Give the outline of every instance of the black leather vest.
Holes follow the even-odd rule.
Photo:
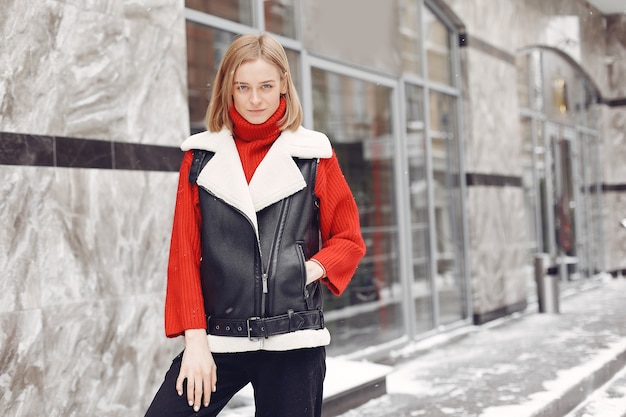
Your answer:
[[[305,261],[317,252],[320,246],[318,215],[318,202],[314,192],[314,187],[317,170],[317,159],[294,159],[307,184],[305,188],[257,212],[258,239],[250,220],[235,208],[214,196],[199,185],[199,195],[202,218],[201,241],[202,254],[201,265],[201,278],[206,316],[221,319],[236,319],[245,320],[255,317],[274,317],[293,311],[319,311],[321,317],[322,301],[321,285],[318,280],[305,287],[306,279]],[[199,173],[214,153],[208,151],[194,150],[194,158],[188,180],[195,184]]]

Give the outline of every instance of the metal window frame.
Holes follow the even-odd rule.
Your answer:
[[[442,93],[456,98],[456,123],[458,142],[457,142],[460,203],[460,211],[462,242],[461,254],[463,258],[458,270],[464,295],[464,317],[459,322],[469,324],[472,320],[472,296],[470,288],[469,275],[470,267],[466,201],[467,189],[465,173],[466,169],[465,165],[463,126],[461,95],[461,80],[459,76],[452,77],[454,82],[452,86],[428,80],[427,73],[427,55],[423,43],[420,49],[423,79],[423,97],[424,101],[427,173],[428,193],[429,229],[430,255],[430,266],[434,328],[437,329],[442,327],[440,322],[441,308],[439,301],[439,294],[435,277],[437,269],[435,225],[434,188],[432,157],[432,142],[430,122],[430,104],[429,97],[431,91]],[[423,9],[428,8],[433,15],[443,23],[449,32],[451,49],[450,53],[452,62],[451,69],[454,76],[461,73],[459,47],[457,41],[458,33],[452,21],[445,17],[445,13],[431,0],[421,0],[419,7],[419,18],[422,43],[426,38],[426,28]],[[456,326],[453,322],[450,326]]]

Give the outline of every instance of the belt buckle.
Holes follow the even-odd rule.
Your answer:
[[[260,339],[258,338],[253,338],[251,335],[251,327],[250,325],[251,321],[255,321],[260,319],[260,317],[251,317],[247,319],[246,320],[247,332],[248,338],[249,340]]]

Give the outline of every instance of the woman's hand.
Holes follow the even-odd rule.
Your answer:
[[[182,359],[180,372],[176,382],[176,389],[180,397],[183,395],[183,384],[186,379],[187,398],[189,405],[193,407],[196,412],[199,410],[203,399],[204,407],[208,406],[210,401],[211,393],[216,391],[217,375],[217,368],[209,348],[207,336],[205,329],[190,329],[185,331],[185,348]]]
[[[309,260],[305,262],[307,277],[306,285],[307,285],[315,281],[324,277],[325,276],[325,272],[322,266],[317,261]]]

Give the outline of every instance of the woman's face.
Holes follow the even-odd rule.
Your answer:
[[[280,101],[280,95],[286,93],[286,84],[285,80],[281,80],[281,75],[278,67],[261,58],[241,64],[234,74],[233,83],[233,104],[240,115],[251,124],[259,124],[263,123],[271,117],[279,107]]]

